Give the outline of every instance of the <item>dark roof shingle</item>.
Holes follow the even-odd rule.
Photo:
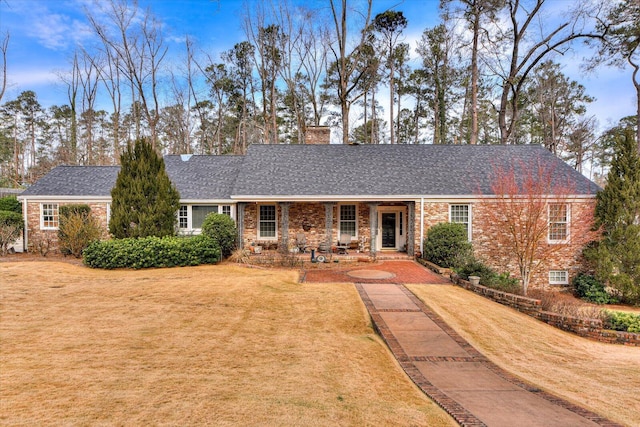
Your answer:
[[[491,178],[495,167],[518,170],[541,162],[551,168],[557,184],[571,187],[575,195],[594,195],[600,188],[541,146],[438,145],[252,145],[245,156],[165,156],[166,171],[184,200],[227,200],[233,197],[239,200],[256,200],[262,198],[294,198],[298,196],[331,198],[336,199],[361,196],[369,198],[403,196],[473,196],[479,194],[491,194]],[[23,192],[21,196],[72,196],[109,197],[119,170],[119,166],[58,166]]]
[[[494,167],[513,168],[517,170],[524,165],[533,165],[539,160],[552,168],[558,184],[570,182],[575,194],[590,195],[597,193],[598,187],[543,147],[528,145],[517,146],[473,145],[304,145],[294,146],[252,145],[248,150],[241,174],[236,181],[233,192],[234,196],[335,196],[396,196],[409,195],[440,196],[459,196],[491,193],[490,183]]]

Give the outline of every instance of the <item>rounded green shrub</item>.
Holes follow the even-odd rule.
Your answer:
[[[15,212],[21,215],[22,211],[22,204],[17,200],[16,196],[8,196],[0,198],[0,211],[6,211]]]
[[[464,224],[454,223],[440,223],[431,227],[427,233],[426,239],[423,245],[423,258],[442,267],[458,267],[466,264],[472,255],[472,246],[467,237],[467,229]]]
[[[598,304],[609,304],[617,302],[616,299],[607,292],[603,283],[593,276],[588,274],[581,273],[576,276],[573,281],[574,291],[574,295],[577,297],[590,302]]]
[[[203,264],[214,264],[220,260],[220,249],[216,241],[203,235],[188,237],[154,237],[117,239],[93,242],[83,251],[83,262],[89,267],[106,269],[125,268],[131,268],[136,269],[158,267],[193,266]]]
[[[204,219],[202,227],[202,234],[216,241],[220,248],[224,257],[228,256],[235,250],[237,234],[235,223],[230,216],[223,214],[211,213]]]
[[[626,312],[614,311],[605,310],[605,324],[608,329],[627,332],[640,333],[640,315]]]

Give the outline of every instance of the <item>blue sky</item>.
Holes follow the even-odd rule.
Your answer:
[[[0,34],[11,32],[8,56],[8,87],[3,102],[12,99],[24,90],[35,90],[42,107],[66,103],[66,92],[58,77],[59,73],[70,69],[70,58],[76,44],[92,43],[92,35],[84,17],[83,8],[95,8],[94,0],[0,0]],[[220,53],[245,39],[241,26],[243,0],[139,0],[140,7],[150,6],[154,13],[163,23],[164,36],[169,44],[171,61],[178,61],[184,54],[184,39],[187,34],[195,40],[198,48],[217,59]],[[596,98],[596,102],[589,106],[588,113],[597,117],[601,126],[606,126],[624,116],[635,114],[635,94],[629,72],[610,68],[600,68],[595,73],[585,76],[579,71],[583,52],[556,59],[564,65],[563,72],[586,87],[587,93]],[[410,23],[405,33],[406,41],[415,46],[415,42],[425,28],[433,26],[438,20],[438,0],[374,0],[374,15],[389,8],[403,11]],[[320,5],[328,5],[328,1],[306,0],[306,4],[313,2]],[[567,5],[567,1],[557,0],[560,5]]]

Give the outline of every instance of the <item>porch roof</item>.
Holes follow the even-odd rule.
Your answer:
[[[538,145],[289,145],[251,145],[245,157],[242,168],[243,172],[237,178],[232,194],[235,200],[273,200],[279,197],[286,199],[296,198],[305,199],[352,199],[359,196],[363,199],[388,198],[459,196],[492,195],[491,182],[494,167],[519,170],[528,167],[535,167],[540,162],[553,171],[554,186],[572,188],[574,195],[592,196],[600,189],[595,184],[544,148]]]

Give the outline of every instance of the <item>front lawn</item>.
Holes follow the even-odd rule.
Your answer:
[[[640,414],[638,403],[640,392],[640,348],[595,342],[555,328],[509,308],[453,285],[436,286],[410,285],[410,289],[472,345],[499,366],[527,381],[575,403],[584,406],[613,420],[631,426],[640,425]]]
[[[414,425],[447,426],[456,424],[409,381],[370,326],[368,316],[352,284],[298,284],[296,272],[252,269],[226,265],[132,271],[103,271],[60,262],[4,262],[0,264],[0,425],[206,425]]]

